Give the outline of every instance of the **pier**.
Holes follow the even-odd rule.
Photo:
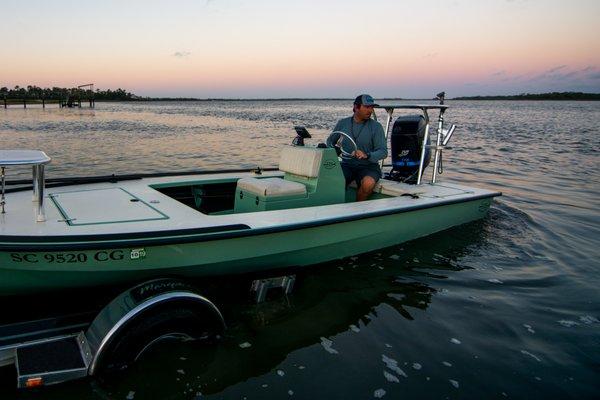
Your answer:
[[[89,102],[89,107],[94,109],[95,105],[93,86],[93,83],[89,84],[80,85],[76,88],[72,89],[67,95],[66,99],[60,101],[60,108],[66,107],[70,108],[77,107],[82,108],[82,102]]]
[[[21,99],[10,99],[4,96],[3,101],[3,105],[5,109],[10,105],[17,105],[22,106],[27,109],[27,105],[31,105],[42,104],[43,109],[48,104],[59,104],[61,100],[49,99],[29,99],[25,98]]]

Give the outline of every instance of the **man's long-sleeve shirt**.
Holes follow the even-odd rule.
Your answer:
[[[341,135],[334,131],[340,131],[345,133],[352,137],[356,144],[358,149],[369,155],[369,159],[343,158],[343,162],[352,165],[360,166],[363,165],[376,164],[381,160],[386,158],[388,154],[386,141],[382,125],[377,121],[370,119],[362,123],[356,123],[352,116],[338,121],[332,133],[327,140],[327,145],[332,146],[336,143]],[[346,138],[343,142],[344,151],[351,153],[354,149],[351,143]]]

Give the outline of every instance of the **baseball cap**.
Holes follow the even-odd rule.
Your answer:
[[[367,94],[364,94],[357,96],[353,103],[356,105],[375,106],[379,106],[375,102],[372,96],[371,96]]]

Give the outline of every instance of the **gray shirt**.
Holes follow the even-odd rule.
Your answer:
[[[357,149],[361,150],[369,155],[369,159],[360,160],[356,158],[342,159],[342,163],[359,166],[364,166],[372,164],[376,164],[381,160],[386,158],[388,154],[384,131],[382,125],[371,118],[363,123],[356,123],[352,116],[338,121],[332,133],[327,140],[327,146],[334,146],[341,134],[333,132],[337,131],[341,131],[353,138],[357,145]],[[352,145],[348,140],[344,140],[343,145],[345,151],[350,152],[354,150]]]

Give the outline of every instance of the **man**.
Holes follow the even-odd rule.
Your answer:
[[[342,157],[342,168],[346,181],[346,186],[355,180],[358,186],[357,201],[365,201],[372,193],[375,185],[382,175],[379,161],[387,157],[387,145],[383,128],[381,124],[371,118],[375,104],[374,99],[367,94],[357,96],[353,105],[353,116],[341,119],[337,124],[327,140],[327,145],[332,146],[337,142],[341,135],[335,131],[344,132],[356,142],[357,149],[351,153],[351,158]],[[348,150],[351,145],[348,139],[344,137],[343,144],[344,149]]]

